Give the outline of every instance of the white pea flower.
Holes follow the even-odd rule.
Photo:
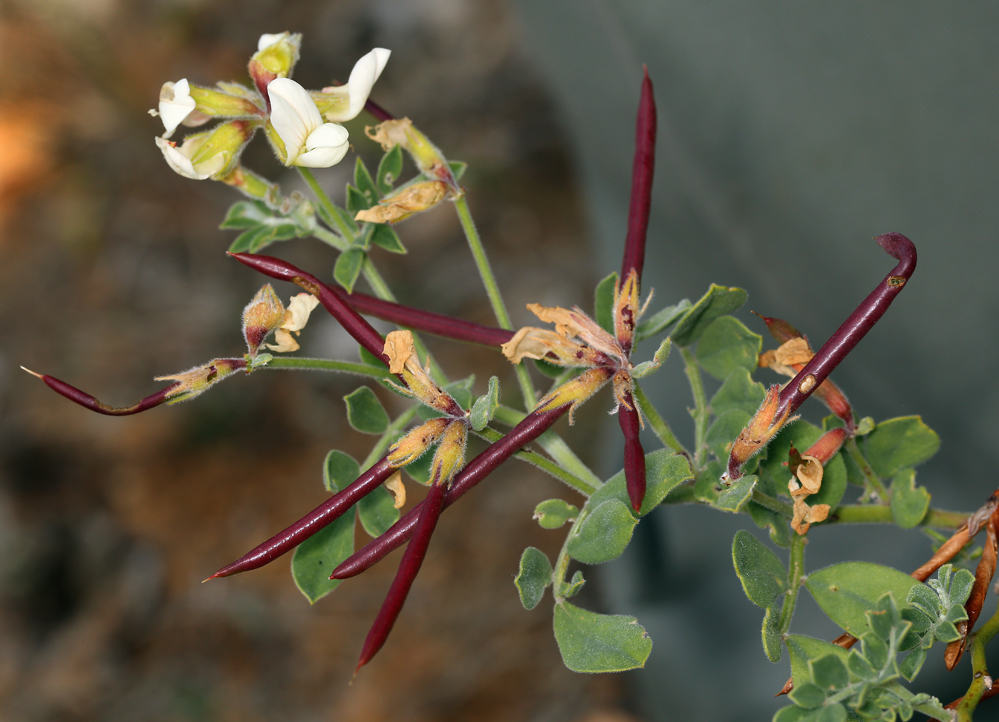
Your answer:
[[[345,107],[342,103],[335,105],[326,112],[326,119],[333,121],[344,121],[352,119],[358,115],[364,107],[374,84],[380,76],[391,54],[390,50],[382,48],[376,48],[358,60],[351,72],[348,83],[343,87],[324,89],[324,91],[340,95],[346,94],[348,102]]]
[[[340,125],[324,122],[315,103],[305,89],[299,83],[287,78],[275,78],[267,87],[271,108],[271,124],[285,146],[286,156],[284,161],[287,166],[295,165],[307,167],[329,167],[339,162],[345,155],[348,149],[348,131]]]
[[[202,133],[197,136],[189,136],[179,147],[176,143],[157,136],[155,142],[162,152],[169,166],[177,173],[187,178],[198,180],[207,179],[222,169],[226,164],[226,159],[220,155],[210,158],[207,163],[199,162],[196,166],[192,159],[205,141]]]
[[[258,41],[258,52],[263,50],[289,37],[289,32],[282,32],[284,33],[270,34],[262,34]]]
[[[222,124],[211,130],[187,136],[180,145],[162,137],[155,138],[155,142],[162,152],[167,162],[174,171],[187,178],[198,180],[217,178],[230,171],[237,161],[243,147],[253,135],[256,125],[242,120],[234,120]]]
[[[305,326],[311,313],[315,309],[319,302],[317,298],[311,294],[301,293],[291,298],[290,302],[284,313],[283,324],[276,330],[275,335],[276,344],[266,344],[267,348],[274,351],[284,353],[298,350],[300,346],[292,334],[298,335]]]
[[[164,123],[165,129],[164,138],[169,138],[180,124],[195,110],[196,101],[190,94],[190,86],[186,78],[175,83],[171,82],[164,83],[161,89],[158,107],[158,113]]]

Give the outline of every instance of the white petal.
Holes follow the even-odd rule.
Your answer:
[[[287,78],[276,78],[267,87],[268,93],[271,103],[271,121],[275,130],[285,144],[287,155],[286,165],[292,165],[305,148],[306,141],[312,132],[324,124],[318,109],[306,90],[299,83]]]
[[[283,33],[273,34],[262,34],[258,41],[258,52],[263,50],[281,41],[287,34],[287,32]]]
[[[311,311],[317,307],[319,300],[313,294],[303,293],[292,297],[287,308],[288,315],[281,328],[290,331],[301,331],[307,323]]]
[[[177,149],[175,144],[158,136],[155,140],[156,144],[161,150],[169,166],[177,173],[187,178],[198,180],[207,179],[212,173],[199,173],[194,167],[190,160]]]
[[[348,132],[342,126],[331,123],[325,123],[310,134],[306,142],[306,151],[299,155],[293,164],[308,167],[329,167],[341,161],[349,149]]]
[[[175,130],[188,116],[195,108],[196,102],[190,95],[190,87],[186,78],[174,83],[168,82],[164,84],[160,92],[159,113],[166,130],[163,137],[169,138]]]
[[[363,108],[370,94],[372,87],[379,77],[388,61],[392,51],[382,48],[375,48],[356,62],[348,81],[349,95],[349,108],[346,115],[335,119],[340,120],[348,120],[357,116]]]

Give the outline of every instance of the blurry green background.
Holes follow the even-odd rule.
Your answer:
[[[891,230],[914,239],[921,258],[911,286],[835,375],[860,414],[878,417],[920,413],[943,437],[942,452],[919,472],[940,507],[973,509],[993,491],[999,419],[992,364],[999,347],[996,288],[997,11],[987,3],[809,6],[792,3],[390,0],[260,2],[5,0],[0,5],[0,324],[0,717],[4,720],[485,720],[770,719],[787,666],[765,664],[759,645],[759,613],[744,599],[728,559],[732,532],[747,521],[700,510],[664,510],[645,521],[622,562],[590,570],[587,606],[637,615],[656,641],[648,669],[621,676],[582,677],[563,669],[550,629],[550,608],[522,611],[511,582],[524,545],[556,551],[561,534],[539,530],[529,517],[535,503],[562,490],[531,470],[510,464],[445,517],[403,616],[381,655],[348,687],[361,642],[391,579],[398,554],[311,608],[293,587],[285,559],[255,573],[201,585],[204,578],[322,500],[320,461],[334,445],[361,459],[370,441],[346,428],[341,399],[357,382],[314,374],[264,374],[231,380],[195,402],[125,419],[97,417],[56,396],[17,365],[60,377],[112,404],[129,404],[159,387],[150,378],[241,351],[238,313],[262,280],[223,255],[234,234],[216,229],[235,194],[219,184],[186,180],[170,172],[152,141],[163,126],[147,114],[165,80],[241,80],[260,33],[290,30],[306,34],[295,78],[309,88],[346,78],[355,60],[376,45],[394,51],[372,97],[395,114],[410,116],[450,157],[471,163],[463,184],[516,321],[527,323],[526,303],[590,305],[592,283],[620,264],[640,68],[646,62],[657,89],[660,141],[646,283],[662,305],[701,294],[712,281],[748,288],[751,310],[786,318],[820,344],[894,264],[868,239]],[[404,302],[488,323],[491,317],[453,213],[443,207],[399,226],[410,255],[375,258]],[[851,555],[908,569],[925,559],[930,545],[917,533],[818,530],[811,534],[810,569]],[[604,420],[609,399],[601,395],[567,436],[612,472],[618,435]],[[679,434],[689,442],[688,393],[674,358],[653,389]],[[488,351],[434,343],[452,376],[506,374],[505,363]],[[344,334],[318,314],[303,334],[303,353],[344,357],[354,353]],[[269,250],[325,277],[336,255],[317,241],[301,239]],[[245,156],[248,165],[292,188],[298,184],[258,138]],[[354,154],[318,177],[336,200],[352,168]],[[806,603],[793,629],[835,634]],[[356,152],[375,163],[362,117],[349,125]],[[949,702],[968,675],[963,662],[955,684],[934,681],[928,690]]]

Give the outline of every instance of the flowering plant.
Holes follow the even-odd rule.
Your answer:
[[[302,36],[284,33],[262,36],[248,66],[252,87],[229,82],[203,88],[184,79],[163,85],[158,110],[165,132],[155,140],[170,168],[186,178],[226,182],[248,197],[232,205],[221,227],[240,230],[228,253],[252,270],[303,289],[285,305],[271,284],[264,285],[242,312],[246,354],[217,358],[184,372],[157,378],[171,384],[130,407],[114,408],[52,376],[37,375],[55,391],[100,414],[127,415],[193,398],[234,374],[269,369],[312,369],[354,374],[414,402],[392,420],[368,385],[345,397],[351,426],[379,437],[364,463],[333,449],[322,466],[328,501],[208,578],[215,579],[256,569],[293,550],[292,578],[312,603],[405,544],[396,577],[363,645],[357,670],[374,659],[398,618],[442,513],[509,459],[531,463],[562,482],[581,498],[542,500],[533,513],[543,529],[569,528],[555,563],[535,547],[524,549],[515,584],[524,607],[533,609],[552,588],[554,634],[566,666],[578,672],[611,672],[643,667],[653,643],[634,617],[593,613],[570,602],[586,582],[580,566],[610,562],[625,550],[639,521],[661,504],[696,504],[748,517],[788,554],[788,564],[747,530],[736,533],[732,548],[735,571],[749,600],[764,609],[762,636],[765,655],[775,663],[789,652],[792,676],[783,691],[793,703],[777,712],[776,720],[908,719],[914,710],[941,718],[967,718],[991,690],[983,648],[999,628],[999,614],[972,634],[996,565],[999,504],[994,494],[978,512],[961,514],[931,508],[929,491],[916,485],[914,467],[936,453],[940,439],[917,417],[862,419],[829,377],[907,285],[916,267],[916,247],[901,233],[882,234],[875,240],[898,263],[823,346],[814,352],[806,336],[780,318],[762,317],[779,346],[762,354],[762,339],[732,314],[747,301],[742,289],[713,284],[699,301],[684,300],[651,313],[641,284],[654,164],[656,112],[650,77],[642,80],[627,233],[621,268],[597,285],[592,315],[579,308],[527,306],[548,327],[513,328],[460,185],[464,164],[450,160],[408,119],[396,119],[368,98],[390,55],[376,48],[356,63],[346,84],[310,92],[291,79]],[[498,324],[487,326],[399,305],[374,265],[371,251],[406,252],[394,225],[450,202],[458,214]],[[910,574],[866,562],[846,562],[805,574],[805,543],[814,525],[877,523],[952,530],[926,564]],[[621,472],[600,479],[552,428],[608,383],[625,445]],[[524,411],[500,403],[501,381],[493,376],[481,396],[473,396],[473,377],[452,382],[446,366],[427,353],[419,332],[491,347],[510,361]],[[642,389],[676,346],[693,392],[693,446],[684,446]],[[949,668],[970,648],[976,673],[966,695],[946,709],[926,693],[912,693],[899,680],[913,681],[934,641],[946,642]],[[384,152],[373,175],[359,157],[342,207],[332,201],[310,170],[340,163],[350,149],[348,133],[340,124],[366,110],[380,122],[366,133]],[[292,357],[311,314],[321,305],[359,345],[361,361]],[[281,259],[258,253],[277,241],[313,235],[339,251],[331,285]],[[260,128],[281,164],[296,167],[315,198],[289,193],[241,164],[242,151]],[[830,642],[789,632],[800,588],[804,587],[845,634]],[[987,538],[974,574],[954,566],[958,555],[983,528]],[[832,412],[818,427],[793,415],[813,395]],[[407,494],[402,474],[428,488],[424,500],[404,513]],[[765,368],[793,378],[767,388],[752,375]],[[668,332],[645,361],[635,363],[638,345]],[[402,328],[383,337],[363,316],[379,317]],[[171,140],[180,127],[199,127],[217,118],[216,127]],[[356,519],[373,540],[354,551]],[[529,364],[552,382],[541,398]],[[469,436],[487,441],[486,449],[468,459]],[[646,453],[640,432],[647,427],[658,448]],[[407,154],[417,173],[400,183]],[[354,291],[362,275],[375,296]],[[709,399],[704,374],[720,383]],[[858,487],[855,501],[845,502],[850,484]]]

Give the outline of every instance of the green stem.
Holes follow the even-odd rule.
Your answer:
[[[514,457],[533,465],[574,489],[587,498],[595,492],[596,488],[585,481],[572,474],[543,456],[534,452],[523,450],[516,453]],[[481,437],[492,443],[500,440],[504,435],[500,432],[488,427],[476,433]]]
[[[956,710],[958,722],[971,722],[973,713],[987,688],[986,681],[991,679],[988,673],[985,652],[985,648],[988,643],[999,631],[999,608],[997,611],[981,629],[975,634],[971,643],[971,651],[973,674],[972,682]]]
[[[453,202],[465,236],[499,326],[507,330],[513,330],[512,323],[470,212],[467,201],[467,196],[463,195]],[[523,364],[515,364],[515,372],[526,410],[533,409],[537,403],[537,397],[527,369]]]
[[[883,484],[881,480],[875,473],[859,448],[856,438],[849,438],[844,445],[844,447],[851,458],[859,467],[865,480],[866,485],[869,487],[868,492],[873,492],[877,497],[880,504],[887,505],[890,501],[890,494]]]
[[[691,412],[695,422],[695,440],[694,471],[699,472],[703,466],[705,453],[707,447],[705,442],[710,414],[704,389],[701,373],[696,359],[689,348],[681,347],[680,351],[685,363],[685,371],[690,384],[696,408]]]
[[[804,551],[806,542],[805,537],[796,534],[792,534],[789,558],[788,582],[789,588],[782,605],[779,620],[779,628],[782,635],[788,631],[795,607],[798,594],[804,574]]]
[[[842,505],[836,508],[823,524],[841,523],[895,523],[890,507],[880,505],[863,504],[859,505]],[[971,513],[940,510],[931,508],[918,526],[952,529],[956,529],[966,522]]]
[[[317,225],[312,232],[312,236],[326,243],[335,249],[342,252],[348,248],[347,242],[340,236],[324,228]]]
[[[381,369],[360,363],[313,358],[291,357],[279,357],[275,356],[265,364],[254,367],[253,371],[264,369],[295,369],[333,371],[371,377],[380,379],[395,377],[386,369]]]
[[[595,489],[603,486],[603,481],[574,453],[569,445],[554,431],[549,430],[540,436],[536,441],[562,468]],[[515,426],[526,418],[527,414],[505,406],[499,406],[494,415],[495,420],[504,425]]]
[[[668,424],[651,402],[640,385],[636,382],[633,388],[633,395],[638,405],[642,415],[649,424],[653,432],[666,447],[671,448],[678,453],[686,453],[685,449],[672,432]]]
[[[791,504],[784,502],[779,499],[766,494],[755,488],[752,493],[752,501],[768,509],[777,513],[787,519],[793,519],[793,508]]]

